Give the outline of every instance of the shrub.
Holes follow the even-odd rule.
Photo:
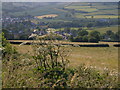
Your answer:
[[[118,88],[117,83],[117,77],[113,75],[113,76],[110,75],[110,71],[106,70],[102,73],[98,71],[94,68],[87,67],[84,65],[80,65],[82,66],[79,66],[78,70],[77,68],[76,76],[74,80],[75,80],[73,85],[75,86],[73,87],[82,88],[115,88],[117,86]]]
[[[98,39],[94,37],[90,36],[89,35],[88,41],[91,42],[98,43]]]
[[[2,33],[2,49],[3,47],[2,53],[2,57],[5,58],[7,59],[5,60],[9,60],[12,55],[18,52],[15,50],[15,47],[14,49],[6,39],[4,36],[4,33]]]

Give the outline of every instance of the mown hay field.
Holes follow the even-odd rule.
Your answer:
[[[48,17],[57,17],[59,15],[55,14],[48,14],[48,15],[36,16],[34,16],[40,19]]]

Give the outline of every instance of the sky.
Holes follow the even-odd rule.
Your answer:
[[[0,0],[3,2],[119,2],[119,0]]]

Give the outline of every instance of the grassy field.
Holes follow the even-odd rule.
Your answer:
[[[91,13],[89,14],[85,14],[77,13],[76,12],[75,17],[80,18],[86,18],[84,17],[88,18],[92,18],[91,16],[93,16],[93,18],[119,18],[118,17],[117,15],[106,15],[102,14],[104,15],[101,14],[101,15],[96,12],[97,15]],[[99,13],[100,13],[100,12],[99,11]]]
[[[84,9],[75,9],[79,11],[79,10],[81,11],[90,12],[94,12],[98,10],[95,8],[86,8],[88,9],[82,8]]]
[[[94,31],[92,30],[99,31],[100,33],[104,33],[109,30],[110,30],[114,32],[117,32],[118,30],[118,25],[112,25],[114,26],[106,27],[94,27],[90,28],[84,27],[81,29],[87,30],[89,32]],[[63,28],[54,29],[57,31],[62,30],[64,30],[64,28]],[[71,30],[78,30],[80,28],[71,28]]]
[[[118,32],[118,26],[117,25],[115,26],[106,27],[98,28],[94,28],[94,30],[101,32],[99,33],[104,33],[108,30],[110,30],[114,32]]]
[[[99,70],[101,70],[101,71],[105,69],[103,68],[108,68],[109,70],[113,70],[117,71],[118,69],[118,48],[110,46],[111,47],[77,47],[68,46],[64,47],[61,48],[65,48],[66,50],[70,50],[70,54],[69,57],[67,57],[70,61],[69,67],[73,67],[75,68],[79,66],[79,65],[84,63],[85,65],[95,67]],[[20,46],[16,45],[13,45],[19,52],[23,54],[27,54],[31,56],[33,54],[32,47],[31,45],[24,45]]]

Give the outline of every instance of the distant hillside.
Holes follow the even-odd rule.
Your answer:
[[[90,3],[76,2],[72,3],[68,2],[64,3],[54,2],[43,3],[39,2],[41,3],[35,2],[4,2],[2,5],[3,16],[21,16],[25,15],[38,16],[50,14],[57,14],[59,15],[58,19],[75,18],[117,18],[118,16],[118,3],[114,2],[109,3],[107,2],[102,3],[104,2],[98,3]]]
[[[35,16],[37,15],[50,14],[52,12],[57,13],[57,11],[53,8],[60,7],[62,4],[62,8],[63,7],[65,3],[48,3],[44,2],[46,3],[31,2],[3,2],[2,6],[3,16],[5,15],[5,16],[9,15],[7,16],[11,15],[16,16],[21,16],[27,14]]]

